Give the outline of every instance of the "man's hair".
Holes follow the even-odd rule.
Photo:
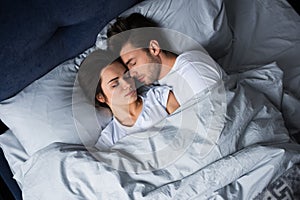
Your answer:
[[[132,14],[126,17],[119,17],[117,18],[115,23],[110,26],[107,31],[107,37],[109,38],[113,36],[122,32],[137,28],[148,27],[158,27],[158,24],[152,20],[146,17],[139,13],[132,13]]]
[[[162,51],[167,54],[171,52],[167,51],[171,49],[168,41],[166,35],[165,37],[164,29],[160,28],[157,23],[139,13],[134,13],[126,17],[121,17],[117,18],[116,22],[113,24],[111,26],[107,31],[108,43],[109,48],[116,52],[120,53],[121,49],[125,44],[130,43],[133,47],[138,48],[145,49],[143,50],[148,51],[149,44],[151,40],[157,40],[160,45]]]

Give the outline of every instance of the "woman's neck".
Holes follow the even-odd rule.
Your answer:
[[[133,126],[142,110],[143,102],[141,98],[139,96],[136,101],[132,103],[125,106],[117,106],[112,108],[112,112],[114,116],[122,125],[127,126]]]

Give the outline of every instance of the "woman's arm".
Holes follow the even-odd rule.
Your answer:
[[[172,91],[170,91],[168,97],[166,108],[166,109],[169,115],[170,114],[171,114],[180,106],[177,100]]]

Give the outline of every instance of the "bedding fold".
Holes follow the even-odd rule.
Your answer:
[[[282,96],[282,88],[280,70],[270,72],[267,65],[243,72],[238,75],[230,75],[226,77],[223,84],[219,84],[197,95],[190,101],[164,120],[145,132],[141,132],[129,135],[121,139],[110,149],[99,150],[78,145],[59,143],[54,143],[36,153],[28,160],[24,164],[15,176],[22,186],[23,198],[32,200],[38,199],[165,199],[252,199],[258,195],[273,181],[295,164],[300,162],[300,145],[292,142],[286,129],[280,112],[277,108]],[[272,92],[267,94],[263,93],[262,85],[273,85]]]

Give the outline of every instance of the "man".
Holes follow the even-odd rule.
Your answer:
[[[216,63],[206,52],[197,50],[184,52],[179,55],[177,55],[175,50],[173,50],[168,40],[168,32],[157,27],[156,24],[142,15],[134,13],[126,18],[120,18],[108,29],[109,45],[113,50],[119,53],[124,63],[130,69],[130,75],[134,77],[139,81],[147,85],[158,82],[161,85],[166,85],[171,87],[175,96],[181,106],[182,105],[196,94],[206,89],[208,89],[222,80],[223,71]],[[177,41],[172,41],[173,43]]]

